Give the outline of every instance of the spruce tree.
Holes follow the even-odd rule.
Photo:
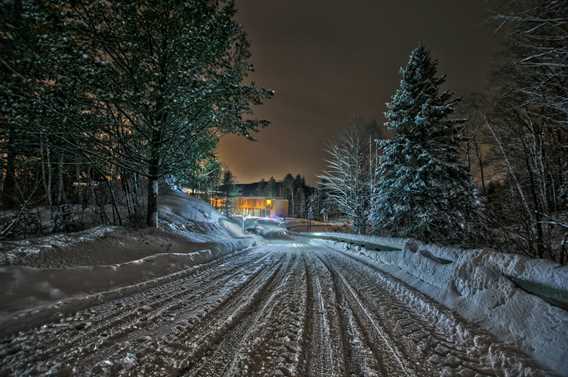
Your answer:
[[[409,236],[425,240],[456,239],[464,237],[477,211],[476,191],[470,176],[460,157],[459,148],[463,121],[451,117],[458,99],[451,93],[440,88],[446,81],[446,76],[439,76],[437,72],[437,62],[432,59],[428,50],[421,46],[411,52],[408,64],[402,68],[400,86],[393,95],[385,113],[387,128],[395,133],[390,140],[377,142],[382,156],[377,168],[372,200],[371,221],[376,230],[389,232],[401,236]]]
[[[222,186],[222,190],[224,194],[223,214],[228,217],[232,214],[232,209],[233,211],[231,199],[235,190],[235,178],[230,170],[225,170],[223,177]]]
[[[277,184],[275,178],[272,176],[269,180],[267,184],[267,190],[266,188],[267,196],[272,197],[278,196],[277,195]]]

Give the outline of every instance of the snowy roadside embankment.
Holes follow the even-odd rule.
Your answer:
[[[164,193],[161,197],[159,209],[160,230],[150,229],[139,230],[115,226],[100,226],[78,232],[57,234],[23,240],[0,242],[0,266],[19,265],[43,268],[61,268],[80,265],[100,265],[122,263],[155,254],[173,252],[186,252],[201,249],[212,249],[216,254],[218,250],[227,251],[235,251],[255,245],[256,239],[242,232],[240,227],[221,215],[208,204],[200,200],[191,199],[184,195],[164,188]]]
[[[322,243],[347,253],[356,258],[366,261],[424,293],[453,310],[471,322],[478,324],[503,341],[514,343],[538,362],[563,376],[568,376],[568,312],[566,308],[568,296],[568,266],[561,266],[550,261],[532,259],[518,255],[498,253],[491,250],[468,250],[430,245],[411,240],[332,233],[309,234],[320,239],[311,242]],[[400,250],[379,251],[382,245]],[[373,250],[363,247],[362,245],[374,245]]]
[[[340,242],[348,242],[362,246],[366,244],[370,246],[375,246],[379,249],[391,248],[396,249],[402,249],[408,240],[403,238],[380,237],[346,233],[326,232],[312,232],[310,233],[298,233],[299,235],[308,236]]]
[[[256,238],[246,234],[242,231],[241,227],[222,215],[211,207],[209,204],[201,200],[188,198],[186,194],[164,187],[164,193],[160,195],[159,216],[160,227],[184,236],[194,242],[207,243],[214,243],[230,250],[237,250],[252,246],[256,243]]]
[[[82,297],[107,292],[117,292],[123,288],[166,276],[220,259],[255,245],[257,239],[242,232],[240,227],[221,215],[205,202],[188,198],[183,194],[165,191],[159,208],[160,229],[136,229],[102,226],[76,233],[60,234],[19,241],[0,243],[0,285],[4,288],[0,292],[0,322],[38,310],[41,306],[48,307],[55,302],[73,302]]]
[[[140,259],[112,265],[74,266],[61,269],[46,269],[21,266],[0,267],[0,285],[5,288],[0,292],[0,320],[5,316],[16,311],[78,295],[86,295],[110,290],[146,281],[210,261],[213,256],[213,252],[207,249],[183,253],[161,253],[148,256]]]
[[[5,241],[0,244],[0,265],[16,265],[29,264],[28,261],[33,259],[40,258],[44,255],[52,253],[59,249],[76,246],[82,243],[95,241],[106,236],[120,228],[112,226],[99,226],[94,228],[79,232],[68,234],[58,234],[26,240],[12,241]]]

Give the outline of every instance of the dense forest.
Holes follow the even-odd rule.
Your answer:
[[[2,207],[14,211],[4,213],[0,235],[4,237],[18,233],[45,233],[70,230],[93,223],[122,223],[127,221],[156,227],[159,183],[165,177],[171,177],[190,187],[200,188],[220,179],[220,165],[213,152],[222,134],[233,133],[250,138],[269,122],[254,119],[251,108],[272,96],[272,91],[255,86],[246,79],[252,68],[246,34],[234,19],[235,9],[233,2],[187,1],[78,1],[74,2],[15,0],[1,2],[0,43],[2,47],[0,88],[1,98],[0,128]]]

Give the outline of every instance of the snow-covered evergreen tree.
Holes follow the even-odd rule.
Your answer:
[[[400,86],[393,95],[385,113],[387,128],[396,133],[391,139],[378,142],[382,155],[377,168],[372,198],[371,222],[376,230],[389,232],[401,236],[410,236],[425,240],[440,239],[455,239],[463,237],[476,216],[477,210],[476,191],[471,178],[459,155],[459,148],[463,121],[450,117],[458,100],[450,92],[440,90],[446,78],[437,74],[437,62],[432,59],[428,50],[421,46],[412,51],[407,65],[401,69],[401,78]]]

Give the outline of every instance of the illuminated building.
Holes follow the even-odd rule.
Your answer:
[[[226,200],[231,201],[229,206],[232,215],[243,216],[268,217],[288,217],[288,201],[289,200],[269,197],[247,197],[242,196],[238,197],[232,197],[227,199],[216,197],[211,199],[210,202],[213,207],[221,211],[225,208]]]

